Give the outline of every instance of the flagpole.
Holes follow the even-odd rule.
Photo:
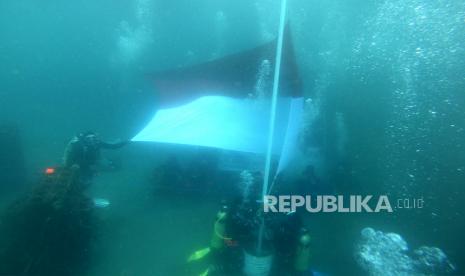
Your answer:
[[[277,101],[279,88],[279,82],[281,62],[282,55],[283,41],[284,32],[286,15],[287,0],[281,0],[281,7],[280,18],[279,31],[277,43],[274,75],[270,117],[269,126],[269,131],[267,145],[267,152],[266,156],[265,167],[262,190],[262,200],[264,200],[268,190],[269,181],[270,177],[272,150],[273,146],[273,140],[276,116]],[[258,240],[257,251],[260,255],[262,251],[263,236],[264,230],[264,220],[262,215]]]

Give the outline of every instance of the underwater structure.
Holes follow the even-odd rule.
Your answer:
[[[36,187],[27,195],[13,203],[2,216],[0,222],[0,275],[68,275],[79,274],[85,266],[89,252],[89,246],[93,236],[93,203],[91,199],[84,195],[77,168],[69,169],[49,168],[39,180]]]

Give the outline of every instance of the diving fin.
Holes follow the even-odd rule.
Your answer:
[[[187,261],[188,262],[197,261],[204,258],[206,256],[210,253],[210,248],[208,247],[199,250],[190,255]],[[207,272],[206,276],[208,274],[208,271],[205,271]],[[205,272],[203,274],[200,274],[203,276]]]
[[[199,275],[200,276],[208,276],[210,268],[207,268],[204,272]]]

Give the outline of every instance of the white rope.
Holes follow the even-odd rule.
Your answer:
[[[279,82],[281,62],[282,55],[283,41],[286,14],[287,0],[281,0],[281,6],[280,21],[275,63],[274,77],[273,84],[273,88],[270,117],[269,126],[269,131],[267,147],[267,152],[265,164],[265,168],[263,185],[262,190],[262,198],[263,200],[268,190],[270,176],[271,162],[273,143],[274,130],[275,126],[276,114],[277,101],[279,88]],[[258,248],[258,252],[261,252],[262,246],[263,234],[264,228],[262,224],[259,233]]]

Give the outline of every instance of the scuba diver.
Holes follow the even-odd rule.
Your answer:
[[[248,173],[252,180],[247,193],[239,195],[227,202],[223,202],[213,227],[212,236],[209,247],[197,251],[188,258],[188,264],[191,268],[197,266],[196,273],[190,268],[190,274],[195,274],[203,276],[210,275],[303,275],[308,276],[313,274],[310,266],[311,258],[311,241],[309,232],[304,226],[299,212],[287,213],[264,213],[260,190],[261,178],[261,173]],[[259,237],[259,231],[263,223],[264,229],[262,237],[261,253],[257,248],[257,241]]]
[[[88,131],[86,132],[80,133],[71,139],[66,148],[63,159],[65,169],[78,166],[81,178],[85,182],[90,181],[96,172],[98,163],[100,159],[100,153],[101,149],[118,149],[129,143],[129,141],[123,141],[112,143],[103,142],[95,132]]]
[[[217,275],[239,275],[242,261],[242,249],[238,246],[237,241],[231,238],[227,226],[228,222],[230,219],[230,212],[228,204],[223,202],[222,206],[216,215],[212,230],[212,236],[208,247],[196,251],[188,257],[186,270],[187,274],[192,275],[208,276]]]

